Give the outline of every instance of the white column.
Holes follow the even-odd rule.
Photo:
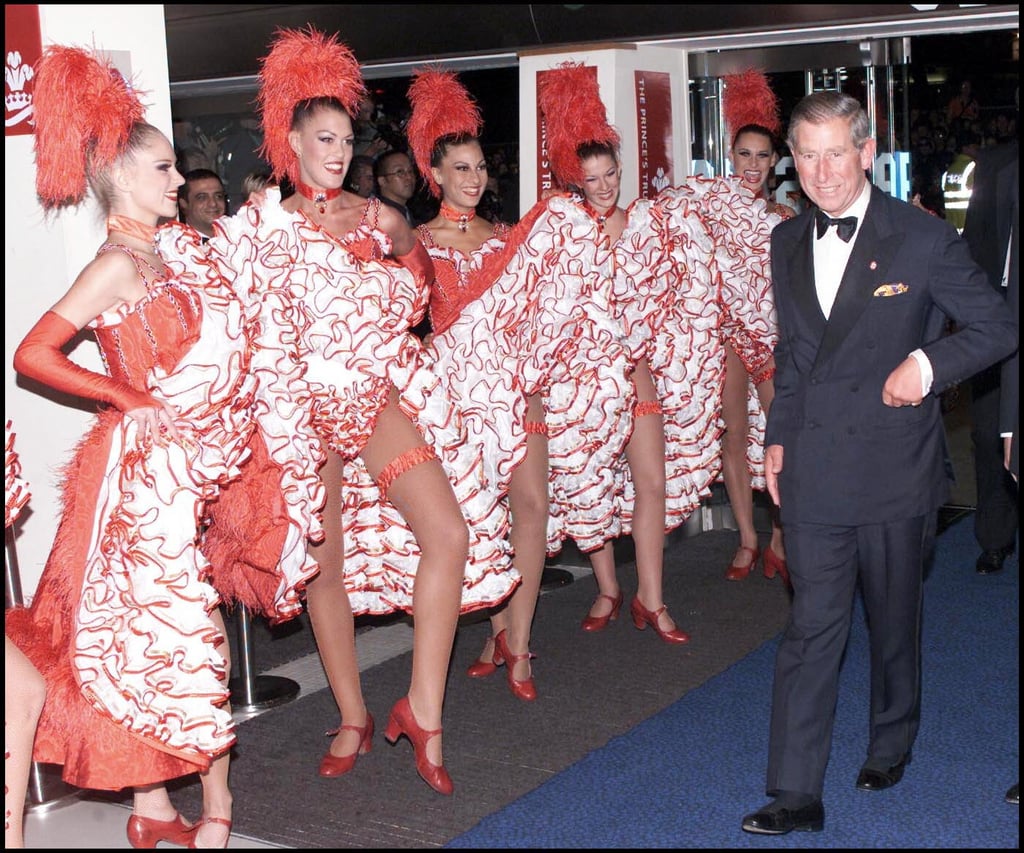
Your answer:
[[[39,317],[61,297],[104,239],[104,223],[96,205],[91,201],[46,217],[36,197],[33,135],[5,137],[5,418],[12,419],[17,437],[15,446],[33,496],[16,525],[16,541],[22,588],[27,600],[34,592],[54,538],[60,513],[61,469],[92,420],[92,407],[83,401],[60,396],[18,378],[12,366],[14,349]],[[143,94],[148,119],[171,138],[171,111],[163,5],[83,5],[48,4],[39,6],[41,42],[103,50]],[[96,344],[88,338],[70,352],[73,360],[91,369],[102,369]]]
[[[522,53],[519,58],[520,94],[520,145],[519,154],[521,215],[539,199],[545,176],[545,167],[538,125],[537,76],[568,60],[596,68],[600,95],[607,109],[609,122],[622,136],[621,154],[623,167],[621,206],[625,206],[640,195],[651,196],[664,184],[677,184],[691,174],[687,56],[683,49],[627,45],[603,49]]]

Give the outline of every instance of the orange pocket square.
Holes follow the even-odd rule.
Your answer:
[[[888,297],[898,295],[908,291],[909,287],[900,281],[895,283],[889,283],[881,285],[873,291],[873,297]]]

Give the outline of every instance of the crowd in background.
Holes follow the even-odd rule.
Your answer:
[[[227,214],[233,214],[248,199],[243,187],[246,176],[269,172],[270,168],[257,152],[262,142],[256,120],[252,117],[213,116],[203,120],[174,120],[174,145],[182,175],[197,169],[210,169],[221,176],[227,193]],[[355,179],[356,163],[363,161],[370,169],[379,156],[395,152],[410,153],[405,130],[409,108],[388,112],[371,95],[364,102],[354,128],[356,138],[355,155],[351,179]],[[480,215],[491,221],[513,224],[519,220],[519,193],[518,145],[505,143],[484,144],[484,152],[488,162],[489,184],[478,208]],[[437,215],[438,202],[419,175],[415,193],[408,206],[415,224],[425,223]],[[375,184],[373,194],[380,194]]]
[[[974,158],[979,150],[1017,138],[1017,110],[1015,105],[986,103],[984,92],[979,96],[970,80],[965,79],[955,84],[957,88],[947,102],[938,96],[931,105],[910,108],[909,125],[913,194],[920,196],[921,203],[930,210],[944,216],[943,176],[960,157]]]
[[[922,205],[939,216],[946,216],[942,177],[958,161],[973,160],[979,150],[1017,138],[1017,108],[1001,96],[976,89],[970,79],[951,79],[948,86],[923,90],[931,101],[921,102],[922,89],[915,93],[914,100],[921,103],[910,108],[908,130],[912,185],[911,196],[918,195]],[[247,174],[269,170],[256,152],[261,142],[255,118],[215,116],[199,121],[181,120],[174,123],[174,143],[182,173],[197,168],[212,169],[222,175],[228,195],[228,213],[234,213],[246,199],[241,184]],[[483,144],[489,168],[490,184],[479,209],[481,215],[493,221],[513,224],[519,219],[519,171],[517,143]],[[373,160],[384,152],[410,153],[405,128],[409,113],[408,105],[388,109],[371,94],[356,122],[356,154]],[[421,177],[409,207],[416,223],[426,222],[437,214],[437,204]]]

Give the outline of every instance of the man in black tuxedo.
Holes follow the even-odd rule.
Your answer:
[[[1003,362],[1001,375],[1002,389],[1000,401],[1000,431],[1003,438],[1004,456],[1004,465],[1013,478],[1015,487],[1019,488],[1019,349]],[[1010,312],[1019,327],[1019,221],[1018,198],[1015,167],[1014,172],[1014,185],[1011,248],[1006,300]],[[1017,145],[1015,141],[1012,145],[1016,151]]]
[[[1000,379],[1001,366],[997,364],[977,374],[971,381],[971,399],[972,437],[977,497],[974,519],[975,537],[981,549],[975,571],[984,574],[1000,571],[1007,556],[1013,553],[1018,525],[1017,488],[1004,466],[1002,441],[999,432],[1001,387],[1005,388]],[[1019,275],[1018,238],[1013,226],[1018,204],[1018,141],[981,150],[977,158],[972,192],[963,233],[975,261],[985,270],[990,284],[1002,298],[1006,295],[1009,275]],[[1011,234],[1017,242],[1011,247]]]
[[[778,225],[772,235],[771,262],[779,329],[774,398],[766,428],[766,477],[769,492],[780,507],[793,592],[790,618],[776,657],[766,789],[773,801],[742,819],[744,831],[775,835],[795,830],[816,831],[824,829],[823,782],[831,745],[840,664],[849,634],[855,588],[860,581],[871,642],[870,734],[866,759],[855,783],[863,791],[880,791],[899,782],[909,761],[920,718],[920,618],[924,567],[934,541],[938,509],[948,497],[951,472],[938,393],[1008,355],[1016,346],[1016,325],[952,226],[872,187],[865,176],[876,155],[867,117],[856,98],[836,92],[817,92],[802,99],[791,116],[788,139],[803,190],[817,208]],[[944,334],[949,319],[957,325],[954,333]]]
[[[1000,414],[1000,431],[1003,437],[1005,467],[1012,477],[1016,494],[1019,484],[1019,350],[1003,362],[1001,370]],[[1012,169],[1001,169],[999,180],[1012,181],[1012,187],[1009,243],[1010,247],[1007,265],[1006,299],[1009,310],[1019,326],[1019,231],[1018,144],[1015,140],[1007,145],[1012,149]],[[1016,781],[1007,792],[1005,798],[1008,803],[1019,805],[1019,787]]]

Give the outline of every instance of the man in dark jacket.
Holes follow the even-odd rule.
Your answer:
[[[780,508],[793,591],[791,614],[776,659],[766,788],[773,801],[742,819],[743,830],[767,835],[824,828],[823,781],[830,752],[841,660],[847,643],[857,582],[861,584],[871,643],[870,734],[866,760],[854,784],[862,791],[878,792],[898,783],[909,761],[920,718],[920,619],[924,566],[933,546],[938,508],[947,500],[952,473],[938,394],[1014,351],[1017,327],[955,230],[947,223],[873,188],[866,177],[876,154],[866,114],[855,98],[833,91],[808,94],[792,113],[788,139],[803,190],[817,207],[777,226],[771,238],[772,277],[779,325],[774,400],[767,419],[765,468],[768,490]],[[947,318],[957,330],[946,335]]]

